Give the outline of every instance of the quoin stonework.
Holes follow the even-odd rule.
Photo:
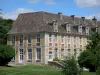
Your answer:
[[[72,56],[72,54],[77,61],[77,58],[82,51],[86,49],[85,48],[87,44],[88,38],[87,40],[88,35],[90,35],[96,33],[99,29],[100,22],[94,17],[93,19],[89,20],[90,19],[85,19],[85,17],[80,17],[82,18],[76,17],[74,16],[76,15],[67,16],[63,15],[60,11],[58,14],[55,14],[47,12],[39,11],[41,12],[37,12],[27,13],[19,14],[18,18],[16,20],[13,25],[13,28],[9,31],[8,36],[7,44],[12,45],[15,49],[15,57],[10,61],[16,64],[20,64],[18,63],[25,64],[33,64],[37,63],[48,64],[48,61],[53,61],[54,58],[58,58],[62,60],[64,59],[64,56],[71,56]]]

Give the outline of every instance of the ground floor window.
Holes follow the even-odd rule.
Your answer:
[[[37,60],[41,60],[41,48],[36,48],[36,50]]]
[[[68,57],[70,57],[71,56],[70,49],[68,49]]]
[[[11,61],[15,61],[15,57],[13,57]]]
[[[32,49],[28,49],[28,60],[32,60]]]
[[[76,60],[77,56],[77,51],[78,50],[74,49],[74,57]]]
[[[54,54],[56,55],[54,55],[56,59],[57,57],[57,50],[56,48]]]
[[[64,59],[64,49],[61,49],[61,59]]]
[[[52,59],[52,53],[53,52],[49,51],[49,59]]]

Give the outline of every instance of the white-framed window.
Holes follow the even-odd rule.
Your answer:
[[[32,42],[32,38],[31,35],[28,35],[28,43],[31,43]]]
[[[32,49],[28,49],[27,53],[28,55],[28,60],[32,60]]]
[[[20,44],[23,44],[23,39],[24,41],[23,35],[20,35]]]
[[[77,59],[77,51],[78,50],[74,49],[74,58]]]
[[[58,53],[57,49],[57,47],[54,51],[54,57],[57,58],[58,56],[58,54],[57,51]]]
[[[49,34],[49,43],[53,42],[52,41],[52,34]]]
[[[89,35],[89,27],[86,27],[86,35]]]
[[[49,51],[49,59],[52,59],[52,51]]]
[[[66,27],[66,31],[68,32],[72,31],[71,30],[70,24],[67,24]]]
[[[78,26],[78,29],[79,33],[82,33],[82,26]]]
[[[54,37],[54,42],[57,43],[57,34],[55,34]]]
[[[96,28],[96,32],[98,32],[98,28]]]
[[[74,45],[76,45],[76,35],[74,38]]]
[[[79,44],[82,45],[82,37],[79,37]]]
[[[64,43],[64,35],[62,35],[61,38],[61,42]]]
[[[15,38],[16,40],[15,36],[12,36],[11,40],[12,39],[11,43],[13,44],[11,45],[15,45],[15,40],[16,42]]]
[[[36,48],[36,52],[37,60],[41,60],[41,48]]]
[[[64,59],[64,49],[61,49],[61,59]]]
[[[54,32],[58,32],[58,22],[56,21],[53,22]]]
[[[37,34],[37,43],[40,43],[40,34]]]
[[[69,45],[70,43],[70,36],[67,36],[67,41]]]

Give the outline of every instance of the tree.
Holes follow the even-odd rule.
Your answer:
[[[13,22],[13,20],[9,19],[3,19],[1,16],[0,18],[0,44],[6,44],[7,40],[7,35],[8,31],[12,28]],[[1,14],[1,13],[0,12],[0,14]]]
[[[66,75],[80,75],[80,71],[78,67],[77,63],[74,58],[75,57],[69,58],[71,57],[65,57],[64,63],[64,67],[62,69],[63,74]]]
[[[10,63],[11,59],[15,56],[15,50],[12,46],[8,45],[0,45],[0,66],[4,66],[8,64],[9,61]]]
[[[89,37],[90,42],[89,40],[87,47],[86,45],[86,50],[80,54],[79,59],[78,57],[78,62],[81,67],[85,67],[90,69],[89,70],[93,72],[94,71],[98,70],[98,69],[100,66],[100,33],[98,32],[90,36]]]

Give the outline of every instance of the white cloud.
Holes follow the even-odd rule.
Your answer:
[[[29,3],[36,3],[34,4],[41,2],[39,1],[43,2],[48,5],[54,5],[55,3],[55,1],[53,0],[28,0]]]
[[[100,7],[100,0],[75,0],[76,4],[80,7],[83,8],[87,7],[87,8]]]
[[[28,0],[29,3],[39,3],[41,1],[39,0]]]
[[[15,20],[17,18],[18,14],[22,13],[33,12],[33,10],[32,9],[22,8],[18,8],[17,10],[10,12],[4,12],[2,15],[3,18],[6,19],[11,19]]]
[[[92,14],[88,16],[85,17],[88,19],[93,19],[95,15],[96,18],[98,18],[96,19],[100,21],[100,13],[95,13],[97,14]]]
[[[46,4],[50,5],[54,5],[55,4],[54,0],[46,0]]]

